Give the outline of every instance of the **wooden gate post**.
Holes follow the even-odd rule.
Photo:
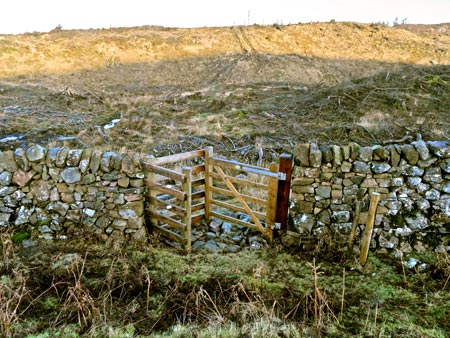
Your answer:
[[[183,222],[185,227],[183,233],[184,231],[184,236],[186,241],[185,244],[185,250],[188,254],[191,250],[191,229],[192,217],[191,219],[192,213],[191,209],[192,203],[192,168],[188,167],[183,167],[181,172],[185,175],[185,179],[182,185],[182,189],[185,194],[185,199],[182,203],[182,206],[185,210],[185,214],[183,218]]]
[[[293,158],[292,154],[285,154],[285,153],[280,156],[279,163],[279,173],[285,173],[287,179],[278,181],[277,205],[276,212],[276,222],[280,224],[280,230],[285,230],[287,226],[288,215],[289,209],[289,203],[291,183],[292,170]]]
[[[205,148],[205,218],[206,222],[210,222],[212,218],[211,214],[212,208],[211,202],[212,198],[212,191],[211,187],[213,186],[213,180],[210,174],[213,170],[213,167],[210,160],[213,156],[213,147],[209,146]]]

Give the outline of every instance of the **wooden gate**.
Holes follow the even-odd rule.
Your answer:
[[[260,231],[265,236],[271,241],[274,227],[283,229],[286,225],[290,186],[290,171],[292,167],[292,155],[284,155],[280,156],[280,164],[271,163],[268,168],[263,168],[225,159],[214,157],[212,146],[207,149],[158,158],[148,159],[143,163],[147,172],[148,201],[151,225],[154,231],[158,232],[182,244],[186,251],[191,251],[191,227],[202,220],[211,221],[212,217]]]

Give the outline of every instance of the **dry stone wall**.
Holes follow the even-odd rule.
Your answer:
[[[315,144],[300,144],[296,146],[296,166],[293,173],[291,214],[296,232],[304,235],[315,236],[326,233],[341,239],[344,244],[351,230],[356,200],[359,192],[364,193],[365,198],[358,229],[362,230],[367,219],[368,197],[371,192],[379,192],[381,197],[377,212],[373,237],[371,247],[386,251],[399,250],[404,252],[432,250],[443,252],[450,251],[450,145],[445,142],[426,142],[420,139],[410,144],[366,147],[361,147],[355,143],[344,146],[319,146]]]
[[[90,149],[70,149],[63,147],[46,149],[38,144],[25,149],[19,148],[14,151],[0,152],[0,226],[13,225],[18,228],[34,229],[41,238],[52,238],[74,236],[87,230],[97,234],[103,238],[118,236],[139,240],[146,239],[146,230],[144,222],[144,175],[138,155],[123,155],[116,153]]]

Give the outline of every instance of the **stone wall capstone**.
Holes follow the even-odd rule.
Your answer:
[[[40,237],[48,239],[76,235],[87,230],[95,233],[105,239],[110,236],[121,236],[136,240],[145,240],[147,235],[144,219],[144,175],[138,154],[123,155],[113,152],[104,152],[97,149],[69,149],[65,147],[48,148],[38,145],[34,145],[26,149],[19,148],[14,151],[0,151],[0,227],[11,225],[36,229]]]
[[[375,227],[371,247],[384,251],[399,250],[403,252],[433,250],[439,252],[450,252],[450,146],[447,142],[437,141],[424,142],[420,137],[412,144],[364,147],[354,143],[343,146],[319,146],[315,144],[298,144],[296,148],[291,195],[292,202],[290,211],[293,221],[294,230],[306,236],[317,236],[325,232],[329,233],[345,242],[352,226],[354,208],[358,193],[363,193],[365,197],[358,230],[362,231],[366,222],[370,193],[377,192],[381,194],[375,221]]]

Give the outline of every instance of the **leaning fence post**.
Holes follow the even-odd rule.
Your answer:
[[[156,212],[155,207],[156,209],[156,204],[155,200],[157,196],[157,191],[153,189],[152,190],[152,185],[155,184],[156,180],[156,176],[154,172],[146,168],[146,177],[147,193],[150,212],[150,222],[151,226],[158,225],[158,219],[154,216]],[[154,159],[146,159],[146,163],[152,164],[154,161]]]
[[[191,229],[192,217],[191,219],[192,213],[191,209],[192,199],[192,168],[188,167],[182,167],[182,171],[185,176],[185,180],[182,184],[182,190],[185,194],[185,200],[182,202],[182,206],[185,210],[185,214],[183,220],[184,226],[185,224],[184,235],[186,240],[185,247],[185,251],[189,253],[191,250]]]
[[[209,146],[205,148],[205,219],[208,224],[211,220],[211,208],[212,192],[211,188],[213,183],[210,174],[213,170],[210,159],[213,157],[213,147]]]
[[[377,206],[381,195],[377,192],[373,192],[371,195],[370,205],[369,208],[367,222],[364,232],[364,236],[362,242],[360,259],[360,263],[363,267],[367,260],[373,229],[376,213]]]
[[[276,211],[276,222],[280,224],[280,230],[285,230],[287,226],[288,214],[289,208],[289,204],[290,190],[292,170],[293,158],[292,154],[287,154],[285,153],[280,156],[279,163],[279,172],[285,174],[286,176],[285,180],[279,180],[278,183],[277,204]]]

